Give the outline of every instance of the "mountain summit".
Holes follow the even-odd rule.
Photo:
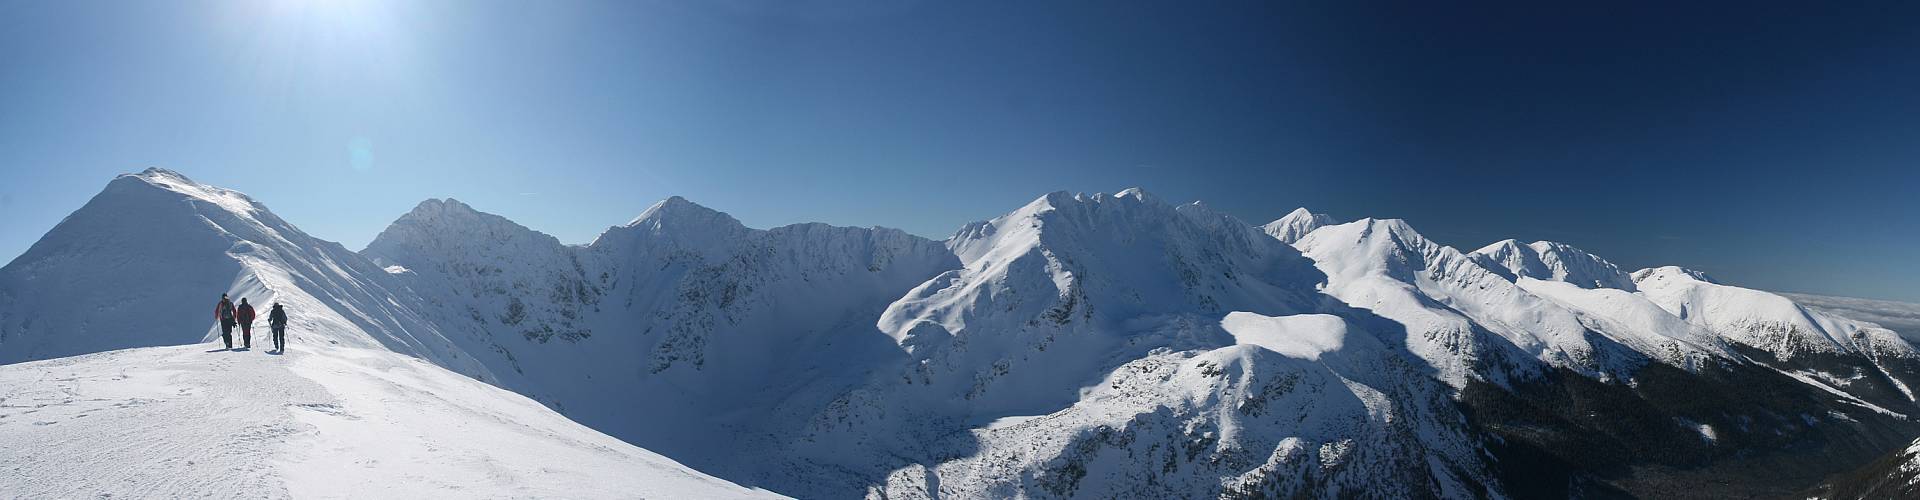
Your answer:
[[[1599,257],[1562,243],[1543,241],[1523,245],[1516,240],[1508,239],[1484,247],[1469,254],[1485,267],[1508,276],[1567,282],[1583,288],[1612,288],[1634,292],[1634,280],[1626,273],[1613,264]]]
[[[1262,230],[1271,236],[1284,242],[1291,244],[1296,242],[1314,230],[1326,226],[1333,225],[1337,223],[1331,216],[1311,212],[1305,208],[1298,208],[1281,218],[1262,226]]]
[[[120,176],[22,256],[0,270],[0,401],[0,423],[0,457],[0,491],[31,497],[128,496],[364,497],[369,496],[537,496],[754,498],[772,496],[702,474],[660,455],[587,428],[527,398],[487,384],[509,383],[494,372],[510,365],[475,355],[497,356],[465,331],[431,319],[442,312],[401,274],[388,273],[361,255],[306,234],[242,193],[200,184],[172,171],[154,169]],[[259,347],[228,350],[215,348],[212,309],[222,292],[260,308]],[[434,228],[511,225],[450,200],[425,202],[410,215],[407,231],[431,234]],[[291,315],[287,352],[268,351],[265,312],[276,301]]]
[[[203,185],[170,170],[156,168],[117,177],[89,202],[61,222],[27,252],[0,271],[0,363],[52,358],[122,348],[185,344],[216,338],[218,332],[207,319],[220,293],[251,300],[262,311],[276,301],[304,312],[295,327],[325,334],[327,341],[338,345],[381,348],[432,359],[465,374],[487,379],[491,374],[418,314],[416,297],[395,285],[375,264],[337,244],[312,237],[273,214],[267,207],[236,191]]]

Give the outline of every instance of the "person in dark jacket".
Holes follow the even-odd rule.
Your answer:
[[[275,350],[281,353],[285,353],[284,340],[284,335],[288,318],[281,304],[276,303],[270,308],[269,319],[269,324],[271,331],[271,338]]]
[[[255,310],[248,303],[246,298],[241,298],[240,304],[237,308],[236,314],[236,318],[243,334],[243,348],[250,349],[251,340],[251,325],[255,318]]]
[[[214,316],[221,328],[221,335],[227,349],[232,349],[231,333],[236,323],[235,309],[227,295],[223,293],[221,299],[217,304],[214,312]]]

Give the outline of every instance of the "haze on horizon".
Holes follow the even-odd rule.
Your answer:
[[[422,199],[452,197],[577,244],[675,194],[762,227],[809,221],[895,227],[939,239],[966,222],[998,216],[1048,191],[1112,192],[1137,185],[1174,202],[1199,200],[1258,225],[1301,205],[1342,218],[1403,217],[1429,237],[1467,251],[1504,238],[1564,241],[1632,268],[1681,264],[1740,286],[1920,302],[1920,93],[1919,4],[1861,6],[1428,4],[1313,5],[1060,2],[1048,4],[895,2],[405,2],[276,0],[163,3],[11,2],[0,6],[0,259],[11,260],[118,174],[157,166],[250,194],[305,231],[357,249]]]

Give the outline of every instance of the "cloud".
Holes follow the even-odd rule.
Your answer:
[[[1780,293],[1802,305],[1817,311],[1826,312],[1854,319],[1875,323],[1895,331],[1911,341],[1920,341],[1920,304],[1884,300],[1792,293]]]

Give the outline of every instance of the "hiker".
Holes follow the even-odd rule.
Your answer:
[[[243,348],[250,349],[251,329],[252,323],[255,318],[255,310],[248,303],[246,298],[241,298],[236,314],[238,322],[243,334]]]
[[[216,306],[214,317],[219,322],[221,329],[221,335],[227,349],[232,349],[231,332],[236,324],[235,309],[227,295],[223,293],[220,300]]]
[[[281,353],[285,353],[284,340],[284,334],[288,318],[281,304],[275,302],[270,310],[269,317],[269,324],[271,331],[271,338],[275,350]]]

